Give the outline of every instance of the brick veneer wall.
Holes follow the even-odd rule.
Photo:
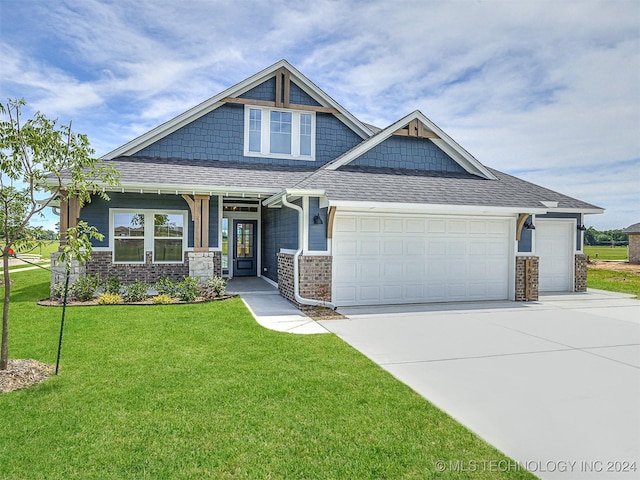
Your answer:
[[[628,252],[629,258],[629,263],[634,264],[640,264],[640,234],[628,234],[629,242],[629,248]]]
[[[587,266],[588,256],[585,254],[576,254],[575,257],[574,282],[574,292],[586,292],[587,288]]]
[[[282,253],[277,253],[278,263],[278,289],[283,297],[292,302],[296,303],[294,293],[294,263],[293,261],[294,255]]]
[[[299,275],[300,279],[299,292],[302,297],[312,299],[324,301],[331,301],[332,273],[332,256],[301,256],[299,259]]]
[[[86,273],[90,275],[99,274],[101,278],[106,279],[109,275],[113,275],[119,278],[123,283],[128,284],[132,283],[138,280],[148,283],[156,283],[159,278],[163,277],[167,277],[172,280],[182,280],[184,276],[189,276],[189,267],[188,252],[185,252],[183,264],[154,264],[152,261],[152,252],[146,252],[145,259],[145,264],[113,264],[112,259],[112,252],[96,252],[94,251],[86,266]]]
[[[516,263],[515,288],[515,301],[538,301],[539,271],[539,259],[535,256],[516,256]],[[525,270],[525,260],[528,259],[532,261],[531,270],[531,275],[527,276],[527,272]],[[528,298],[526,294],[527,288],[527,281],[531,288],[531,294]]]
[[[299,256],[299,294],[304,298],[326,301],[331,301],[332,256]],[[297,304],[294,294],[294,254],[278,253],[278,287],[281,295],[293,303]]]

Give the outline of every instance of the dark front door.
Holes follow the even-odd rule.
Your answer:
[[[257,220],[233,220],[234,229],[233,246],[234,244],[233,255],[233,276],[257,276],[257,270],[256,245]]]

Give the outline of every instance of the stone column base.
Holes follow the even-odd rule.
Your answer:
[[[221,259],[221,251],[210,251],[208,252],[188,252],[189,276],[200,278],[202,280],[214,276],[222,276]]]
[[[50,293],[56,283],[65,283],[67,271],[66,269],[67,263],[59,261],[60,252],[53,252],[50,256],[51,261],[50,286]],[[70,266],[70,271],[69,284],[71,285],[77,281],[79,277],[86,275],[86,265],[80,263],[76,260],[72,260]]]

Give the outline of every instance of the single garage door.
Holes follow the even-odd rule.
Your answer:
[[[576,228],[575,222],[563,220],[548,220],[536,219],[536,228],[535,233],[536,249],[539,259],[539,292],[550,292],[573,291],[573,282],[574,232]]]
[[[508,299],[512,280],[510,232],[515,229],[512,220],[469,217],[349,214],[337,211],[334,222],[333,249],[333,281],[332,302],[338,306],[438,302]]]

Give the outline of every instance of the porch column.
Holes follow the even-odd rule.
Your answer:
[[[67,242],[69,228],[74,228],[77,226],[80,213],[80,204],[77,197],[69,197],[69,192],[65,191],[60,191],[60,244],[59,251],[62,251]]]
[[[209,252],[209,200],[211,198],[207,195],[194,195],[193,200],[189,195],[183,194],[182,196],[189,206],[194,224],[194,252]]]

